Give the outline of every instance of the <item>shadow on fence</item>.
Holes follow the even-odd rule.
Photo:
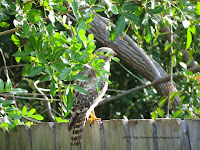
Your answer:
[[[91,127],[88,122],[85,127],[81,147],[73,147],[73,148],[69,146],[71,134],[67,129],[68,123],[44,123],[36,125],[32,125],[30,128],[26,126],[22,125],[17,126],[17,132],[9,131],[5,130],[0,130],[0,150],[66,150],[70,149],[77,150],[81,149],[82,150],[200,150],[200,119],[187,119],[183,120],[177,119],[156,119],[155,121],[151,120],[143,119],[138,120],[129,120],[127,123],[123,120],[96,121]]]

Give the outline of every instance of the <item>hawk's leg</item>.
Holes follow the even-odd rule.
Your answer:
[[[94,123],[92,122],[96,120],[101,120],[101,118],[97,118],[93,109],[90,115],[90,119],[89,117],[88,120],[90,123],[90,124]]]

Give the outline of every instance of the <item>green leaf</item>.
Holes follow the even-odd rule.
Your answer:
[[[78,5],[76,1],[77,0],[72,0],[71,3],[74,15],[75,16],[77,20],[79,20],[80,17],[79,16]],[[78,21],[78,22],[79,22],[80,21]]]
[[[114,62],[119,62],[120,60],[120,59],[116,57],[112,57],[112,60],[116,61]]]
[[[191,34],[194,34],[196,33],[196,29],[194,25],[190,25],[192,26],[189,26],[189,30],[193,33]]]
[[[148,23],[145,28],[145,39],[147,42],[151,42],[152,38],[152,36],[151,29],[149,23]]]
[[[84,95],[87,95],[87,91],[79,86],[78,86],[74,84],[70,85],[77,91]]]
[[[70,87],[67,97],[67,110],[71,110],[71,109],[73,105],[73,87]]]
[[[2,79],[0,79],[0,94],[1,92],[4,88],[4,83]]]
[[[9,23],[5,22],[1,22],[0,25],[2,27],[7,28],[11,25]]]
[[[46,71],[50,76],[53,75],[53,71],[50,66],[47,66],[46,69]]]
[[[26,13],[26,11],[31,9],[32,7],[32,3],[28,3],[26,4],[25,4],[23,9]]]
[[[86,31],[82,29],[80,29],[78,34],[79,34],[80,37],[83,42],[87,41],[86,40],[86,35],[85,37]]]
[[[10,92],[14,94],[17,94],[25,93],[29,92],[25,89],[17,88],[13,89],[10,91]]]
[[[25,106],[23,106],[22,112],[22,116],[25,116],[27,112],[27,107]]]
[[[115,30],[116,36],[117,36],[121,35],[124,30],[126,24],[125,23],[125,19],[123,15],[121,15],[117,21]]]
[[[50,78],[49,74],[47,74],[42,76],[38,79],[42,82],[45,82],[50,80]]]
[[[197,2],[196,9],[196,14],[200,15],[200,2]]]
[[[12,34],[11,38],[13,42],[16,46],[20,47],[20,41],[17,35],[13,34]]]
[[[35,50],[36,50],[37,47],[36,42],[36,38],[38,37],[32,36],[29,37],[29,42],[32,49]]]
[[[113,14],[118,14],[118,10],[116,6],[112,4],[110,7]]]
[[[87,83],[88,79],[87,76],[86,76],[80,74],[73,76],[72,79],[73,80],[86,81]]]
[[[40,61],[41,62],[45,64],[48,64],[48,62],[45,58],[44,56],[45,56],[43,52],[38,52],[37,54],[38,58]]]
[[[186,48],[187,50],[190,46],[192,41],[192,35],[189,28],[187,30],[187,37]]]
[[[15,102],[14,100],[5,100],[7,101],[3,102],[2,106],[5,107],[9,106],[16,103]]]
[[[99,80],[94,81],[96,82],[96,87],[98,94],[100,91],[100,85],[98,81]]]
[[[21,119],[21,117],[17,114],[8,114],[8,117],[12,119]]]
[[[65,7],[61,5],[52,5],[53,8],[59,12],[63,12],[67,13],[68,11],[69,10]]]
[[[72,69],[70,68],[67,68],[63,69],[59,77],[60,80],[62,80],[66,78],[68,75],[69,77],[69,73],[70,73]]]
[[[30,36],[31,34],[31,29],[28,23],[26,22],[28,21],[24,21],[24,23],[22,27],[23,31],[24,31],[25,35]]]
[[[110,36],[109,38],[111,42],[112,40],[112,43],[115,39],[115,32],[113,27],[111,27]]]
[[[44,117],[38,114],[34,114],[36,115],[32,115],[28,117],[33,118],[37,120],[43,120],[44,118]]]
[[[163,117],[165,113],[163,109],[159,108],[157,108],[158,115],[161,117]]]
[[[10,107],[6,108],[5,112],[7,113],[12,112],[18,110],[18,108],[13,107]]]
[[[68,59],[63,56],[60,56],[60,57],[63,62],[64,63],[69,65],[72,66],[72,64]]]
[[[55,83],[51,83],[51,88],[50,93],[52,97],[54,97],[56,93],[56,90]]]
[[[12,55],[15,57],[24,57],[29,56],[30,52],[28,51],[18,51]]]
[[[42,18],[42,12],[40,10],[34,9],[29,10],[26,14],[27,14],[27,18],[29,22],[38,23]]]
[[[69,120],[65,119],[63,119],[60,117],[55,117],[56,122],[69,122]]]
[[[153,9],[148,10],[148,13],[157,14],[161,13],[164,9],[164,7],[162,6],[158,6]]]
[[[10,91],[11,89],[12,84],[10,80],[11,79],[7,79],[7,81],[5,87],[6,91]]]
[[[37,109],[33,108],[28,112],[27,117],[28,117],[32,116],[36,111],[36,110]]]
[[[166,51],[171,47],[173,46],[173,43],[168,43],[165,47],[165,51]]]
[[[175,112],[173,116],[173,118],[178,118],[181,114],[182,112],[183,111],[179,110]]]
[[[46,67],[42,66],[38,66],[31,68],[28,73],[27,76],[32,77],[37,75],[41,73],[41,71]]]
[[[123,3],[123,5],[124,9],[129,11],[133,11],[138,10],[139,6],[133,2],[127,2],[129,1]]]
[[[135,23],[139,23],[140,21],[140,17],[135,15],[135,14],[130,13],[126,12],[124,12],[125,17]]]
[[[6,102],[4,101],[6,100],[2,97],[0,97],[0,103]]]

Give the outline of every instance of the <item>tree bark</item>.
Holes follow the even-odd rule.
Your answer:
[[[124,61],[129,65],[136,71],[146,78],[151,81],[154,81],[156,78],[155,72],[152,72],[151,68],[149,66],[146,62],[137,51],[135,47],[131,46],[128,41],[124,39],[120,36],[116,37],[114,42],[109,41],[109,33],[106,28],[107,28],[107,20],[102,17],[98,15],[95,15],[95,16],[92,23],[89,24],[93,27],[92,28],[88,30],[94,35],[95,39],[103,45],[111,48],[117,53],[118,57]],[[154,86],[160,96],[168,96],[169,91],[168,87],[169,83],[167,81],[166,83],[162,83],[155,85]],[[167,73],[165,71],[154,59],[149,56],[150,59],[153,63],[160,74],[161,77],[166,77]],[[176,97],[173,101],[172,104],[174,107],[179,106],[180,101],[180,97]],[[177,91],[177,90],[174,86],[172,90],[173,91]],[[136,43],[134,44],[139,48],[140,48]]]

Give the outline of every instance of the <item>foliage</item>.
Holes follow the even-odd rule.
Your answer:
[[[34,120],[43,120],[44,119],[43,116],[42,116],[38,114],[34,114],[36,113],[36,109],[34,108],[29,111],[27,111],[27,107],[25,105],[22,110],[21,110],[17,108],[15,99],[10,100],[9,98],[8,100],[6,95],[3,96],[0,96],[0,119],[1,117],[0,124],[0,128],[6,127],[7,128],[15,130],[16,125],[20,124],[24,124],[24,122],[20,119],[27,119],[32,121],[29,121],[25,123],[26,124],[29,125],[33,123]],[[4,94],[18,94],[23,93],[28,91],[20,88],[11,88],[12,84],[10,80],[8,79],[5,85],[2,79],[0,79],[0,93]],[[33,121],[32,119],[34,119]]]
[[[200,115],[199,106],[199,91],[198,74],[194,74],[190,72],[185,72],[186,68],[194,58],[198,64],[200,63],[198,58],[200,53],[199,48],[199,38],[200,32],[199,28],[200,2],[192,2],[187,0],[173,1],[143,1],[139,2],[118,0],[114,1],[107,1],[103,2],[94,0],[79,1],[71,0],[66,1],[62,0],[26,1],[15,1],[7,0],[5,1],[0,1],[0,21],[1,31],[18,27],[17,32],[2,39],[3,47],[8,60],[12,60],[13,56],[18,64],[25,64],[23,71],[19,69],[22,73],[22,75],[26,77],[25,81],[22,76],[15,78],[11,78],[15,84],[20,83],[20,88],[24,87],[30,91],[36,92],[33,86],[36,81],[45,82],[52,99],[56,97],[56,92],[60,95],[59,99],[63,100],[64,106],[58,108],[61,113],[64,111],[64,115],[67,119],[73,104],[73,90],[86,94],[85,90],[73,84],[73,80],[78,80],[87,81],[87,77],[78,74],[83,68],[84,64],[90,64],[98,72],[97,76],[105,80],[101,75],[105,73],[100,68],[104,62],[98,59],[98,55],[95,50],[97,47],[94,39],[94,35],[86,33],[87,29],[91,28],[90,23],[96,13],[107,17],[110,21],[107,28],[110,33],[110,40],[114,42],[116,36],[127,34],[134,39],[134,41],[150,55],[169,73],[171,63],[175,70],[180,72],[182,71],[185,78],[177,82],[179,91],[178,93],[171,93],[170,101],[175,97],[180,96],[182,105],[178,107],[178,111],[171,111],[171,117],[196,117]],[[167,99],[159,97],[153,88],[145,89],[141,92],[134,93],[104,107],[105,119],[116,118],[122,118],[124,114],[130,118],[166,117],[166,107]],[[111,67],[113,76],[111,80],[113,84],[109,87],[117,89],[126,90],[142,84],[146,84],[148,81],[136,72],[133,73],[140,77],[142,82],[139,82],[128,74],[115,63]],[[159,30],[165,26],[173,30],[173,34],[176,35],[173,41],[169,42],[166,38],[167,33],[163,33]],[[41,101],[34,105],[36,102],[22,102],[27,105],[22,109],[22,113],[28,106],[31,112],[35,111],[34,107],[41,107]],[[181,49],[186,50],[191,58],[185,63],[183,61]],[[5,43],[8,42],[10,37],[15,46],[9,43],[11,51],[7,48]],[[67,14],[71,14],[76,18],[77,22],[69,19]],[[170,62],[170,48],[173,47],[173,51],[172,62]],[[11,89],[15,92],[23,91],[20,89]],[[116,95],[118,92],[108,92],[112,95]],[[56,117],[56,121],[64,121],[60,118]],[[13,113],[20,115],[15,109]],[[12,104],[6,107],[14,108]],[[58,106],[63,106],[61,101]],[[111,26],[112,22],[116,27]],[[10,65],[14,61],[9,61]],[[106,118],[109,114],[111,118]],[[114,112],[110,113],[110,109]],[[151,117],[149,112],[152,112]]]

